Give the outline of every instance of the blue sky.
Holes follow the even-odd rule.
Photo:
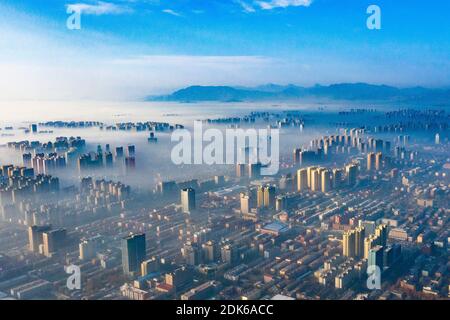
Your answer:
[[[417,85],[432,87],[450,86],[450,2],[441,0],[219,0],[38,0],[0,0],[0,85],[3,89],[0,93],[0,99],[138,99],[148,94],[155,94],[192,84],[215,85],[255,85],[270,83],[309,85],[343,82],[358,82],[381,83],[405,87]],[[382,30],[370,30],[366,27],[367,7],[376,3],[381,9]],[[68,30],[66,24],[68,7],[81,9],[81,30]]]

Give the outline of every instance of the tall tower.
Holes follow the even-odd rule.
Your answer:
[[[245,175],[245,164],[238,164],[240,163],[236,164],[236,176],[239,177],[244,177]]]
[[[375,170],[377,170],[377,171],[381,169],[382,163],[382,159],[383,157],[381,152],[378,152],[375,156]]]
[[[365,232],[365,228],[363,227],[359,227],[354,231],[356,232],[355,239],[355,254],[356,256],[361,258],[364,257],[364,246]]]
[[[181,201],[182,209],[184,213],[189,213],[196,208],[195,191],[193,188],[186,188],[181,190]]]
[[[384,266],[383,262],[384,256],[384,247],[378,245],[373,248],[369,250],[368,261],[368,266],[375,266],[379,267],[382,272]]]
[[[371,152],[367,154],[367,170],[369,171],[374,169],[375,157],[375,153],[373,152]]]
[[[345,232],[343,236],[343,255],[347,257],[355,257],[355,245],[356,233],[354,230],[350,230],[346,232]]]
[[[141,263],[145,260],[146,253],[146,249],[145,234],[133,234],[129,236],[122,239],[122,265],[124,274],[128,275],[132,275],[136,272],[140,271],[140,267]]]
[[[248,194],[242,193],[240,195],[240,203],[241,213],[244,214],[248,214],[250,211],[250,198]]]
[[[378,226],[377,225],[375,232],[375,234],[378,239],[378,244],[384,247],[386,246],[387,240],[387,226],[383,224],[382,224]]]
[[[303,191],[307,189],[308,187],[308,170],[306,169],[301,169],[297,171],[297,190],[299,191]]]
[[[312,191],[319,191],[320,189],[320,169],[316,169],[311,172],[311,178],[310,187]]]
[[[435,144],[440,144],[440,137],[439,133],[436,133],[435,138]]]
[[[311,176],[313,171],[317,169],[317,167],[308,167],[307,170],[307,184],[310,189],[311,187]]]
[[[358,172],[358,168],[357,165],[353,164],[350,164],[346,166],[346,172],[348,185],[352,186],[356,184]]]
[[[264,189],[264,207],[275,207],[276,190],[274,186],[267,185]]]
[[[331,174],[329,170],[323,170],[321,173],[321,188],[322,192],[329,192],[332,188],[332,178]]]
[[[341,186],[343,177],[343,170],[341,169],[334,168],[332,172],[333,173],[332,184],[333,188],[335,189]]]
[[[257,190],[257,206],[258,208],[262,208],[264,205],[264,196],[265,190],[263,186],[259,186]]]

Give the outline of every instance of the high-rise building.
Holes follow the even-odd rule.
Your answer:
[[[165,283],[171,286],[176,290],[178,290],[182,288],[193,281],[193,271],[183,266],[165,275]]]
[[[104,155],[105,159],[105,165],[108,167],[112,167],[113,165],[113,154],[109,151],[104,153],[106,154]]]
[[[382,164],[382,162],[383,156],[381,152],[378,152],[375,156],[375,170],[381,170]]]
[[[435,144],[440,144],[440,137],[439,133],[436,133],[435,138]]]
[[[136,158],[131,156],[127,157],[125,157],[125,166],[127,170],[131,170],[136,168]]]
[[[181,203],[182,209],[184,213],[189,213],[195,210],[196,206],[195,191],[193,188],[186,188],[181,190]]]
[[[381,271],[383,271],[384,262],[383,264],[384,255],[384,250],[383,246],[378,245],[369,250],[368,259],[368,266],[374,266],[374,265],[379,267]]]
[[[333,188],[334,189],[335,189],[341,186],[343,178],[343,170],[341,169],[334,168],[332,172],[333,172],[332,182]]]
[[[322,169],[318,168],[312,171],[311,172],[311,176],[310,187],[312,191],[320,191],[320,186],[321,170]]]
[[[175,181],[162,181],[158,183],[156,188],[158,193],[160,193],[162,196],[167,197],[174,196],[178,194],[179,190]]]
[[[258,163],[250,163],[248,166],[249,173],[249,177],[253,179],[258,178],[261,176],[261,163],[257,162]]]
[[[248,194],[242,193],[240,195],[240,209],[242,214],[248,214],[250,211],[250,197]]]
[[[100,247],[101,243],[101,236],[99,235],[91,238],[83,238],[79,244],[79,259],[82,260],[86,260],[91,259],[95,257]]]
[[[274,186],[268,185],[264,187],[264,207],[270,208],[274,208],[275,207],[276,189]]]
[[[388,232],[387,227],[385,224],[381,224],[377,226],[375,230],[375,234],[378,239],[378,244],[384,247],[385,247],[387,242],[387,238]]]
[[[349,186],[352,186],[356,184],[357,180],[358,172],[358,168],[356,164],[350,164],[346,166],[346,168],[347,182]]]
[[[308,187],[308,170],[306,169],[301,169],[297,171],[297,190],[299,191],[303,191],[307,189]]]
[[[133,275],[140,270],[141,263],[145,260],[146,254],[146,245],[145,234],[133,234],[122,239],[122,265],[124,274],[129,275]]]
[[[192,243],[188,242],[183,246],[182,251],[183,258],[185,259],[186,264],[195,266],[201,263],[201,252],[197,243]]]
[[[356,237],[356,233],[353,229],[348,231],[344,232],[343,239],[343,255],[347,257],[355,257],[356,249],[356,242],[355,244]]]
[[[302,163],[301,162],[301,157],[300,159],[301,151],[302,151],[301,148],[295,148],[293,151],[293,163],[296,164]]]
[[[136,153],[135,152],[135,146],[133,145],[129,145],[127,148],[128,153],[128,157],[135,157]]]
[[[264,198],[265,188],[263,186],[259,186],[257,190],[257,207],[260,208],[264,207]]]
[[[202,245],[203,252],[204,254],[203,255],[205,259],[205,263],[206,262],[210,263],[215,261],[218,257],[218,249],[215,242],[211,240]]]
[[[365,238],[364,241],[364,258],[367,259],[368,259],[370,250],[377,245],[378,245],[378,241],[379,239],[374,235],[370,235],[370,236]]]
[[[329,170],[323,170],[321,173],[321,191],[324,192],[329,192],[332,188],[332,176]]]
[[[373,152],[371,152],[367,154],[367,170],[369,171],[374,169],[375,159],[375,153]]]
[[[33,225],[28,228],[29,245],[29,249],[30,251],[38,253],[39,251],[39,246],[43,244],[43,233],[51,230],[51,226],[49,225],[41,226]]]
[[[307,184],[310,189],[311,187],[311,180],[312,172],[316,170],[318,168],[316,167],[308,167],[307,170]]]
[[[153,272],[157,272],[159,269],[159,260],[154,257],[153,257],[150,259],[146,260],[141,263],[141,276],[145,276]]]
[[[55,253],[62,247],[65,245],[67,232],[66,233],[66,229],[58,229],[54,230],[51,230],[47,231],[42,234],[43,240],[43,253],[46,257],[50,257]]]
[[[236,164],[236,176],[242,178],[240,177],[244,177],[246,175],[245,172],[245,164]]]
[[[124,150],[122,146],[118,147],[116,147],[115,152],[116,158],[122,158],[124,155]]]
[[[226,244],[221,247],[221,258],[222,262],[226,263],[231,264],[235,263],[238,259],[238,252],[236,248],[231,244]]]
[[[355,231],[355,256],[362,258],[364,257],[364,246],[365,232],[365,228],[363,227],[357,227]]]
[[[281,195],[279,196],[277,196],[275,202],[275,207],[276,211],[279,211],[286,210],[288,205],[288,200],[287,196]]]

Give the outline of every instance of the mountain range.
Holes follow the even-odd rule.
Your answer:
[[[315,99],[319,98],[333,100],[360,101],[387,102],[412,102],[434,104],[444,104],[448,105],[450,101],[450,88],[435,89],[420,87],[400,88],[384,85],[375,85],[364,83],[339,83],[341,84],[323,85],[317,85],[310,87],[305,87],[294,85],[286,85],[268,84],[250,88],[249,87],[229,86],[190,86],[176,91],[168,95],[147,97],[146,101],[166,101],[189,102],[215,101],[222,102],[240,102],[263,101],[292,101],[308,99]]]

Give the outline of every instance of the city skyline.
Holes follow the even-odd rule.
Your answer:
[[[169,315],[202,317],[252,316],[287,318],[313,300],[336,301],[337,308],[345,306],[344,300],[450,300],[450,26],[448,1],[388,0],[133,0],[2,0],[0,4],[0,261],[0,306],[4,300],[108,300],[128,314],[135,307],[121,307],[121,301],[146,300],[140,306]],[[312,304],[315,313],[338,309]],[[279,300],[304,300],[280,304]]]

